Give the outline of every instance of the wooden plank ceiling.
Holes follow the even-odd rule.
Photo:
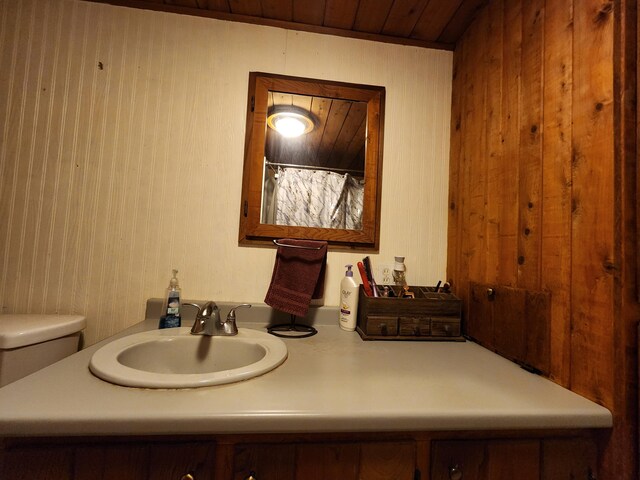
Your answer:
[[[383,42],[405,44],[429,48],[452,49],[481,8],[487,4],[489,0],[88,0],[97,2],[192,15],[205,16],[225,20],[267,25],[290,29],[365,39]]]
[[[364,171],[367,103],[362,102],[273,92],[269,92],[269,111],[272,112],[274,108],[293,105],[309,113],[315,125],[313,130],[307,134],[296,138],[285,138],[268,127],[265,152],[266,159],[270,162],[281,165],[307,165],[340,171],[345,170],[355,176],[363,177]]]

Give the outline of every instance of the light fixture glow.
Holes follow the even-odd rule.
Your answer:
[[[295,112],[292,107],[287,107],[287,109],[280,109],[270,114],[267,119],[268,125],[286,138],[294,138],[310,132],[314,127],[314,123],[305,111],[297,108]]]
[[[297,118],[292,116],[284,116],[279,118],[274,121],[276,131],[277,131],[284,136],[289,138],[293,137],[297,137],[303,134],[305,129],[304,123]]]

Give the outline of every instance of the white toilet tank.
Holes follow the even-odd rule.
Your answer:
[[[5,314],[0,316],[0,387],[19,379],[66,357],[78,351],[81,332],[86,326],[85,316],[75,315],[17,314]]]

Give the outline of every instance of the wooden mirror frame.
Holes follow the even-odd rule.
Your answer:
[[[245,152],[240,213],[239,243],[252,245],[271,244],[273,239],[286,238],[325,240],[336,249],[348,249],[379,250],[381,196],[384,111],[385,87],[353,84],[256,72],[251,72],[249,78],[249,89],[247,107],[247,119],[245,135]],[[261,208],[268,100],[269,91],[364,102],[367,104],[367,125],[366,138],[362,230],[352,230],[266,224],[261,223]]]

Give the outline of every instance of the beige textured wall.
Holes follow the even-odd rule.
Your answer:
[[[373,262],[391,263],[395,254],[407,256],[408,280],[415,284],[431,283],[445,276],[446,257],[448,163],[452,54],[447,52],[392,45],[67,0],[0,0],[0,264],[0,299],[2,312],[82,313],[88,316],[87,342],[91,344],[143,319],[145,298],[162,295],[173,267],[178,268],[185,297],[234,301],[262,302],[269,282],[275,253],[274,249],[238,247],[237,237],[248,71],[261,71],[379,85],[387,87],[381,247]],[[336,305],[343,265],[361,260],[363,253],[329,253],[325,305]]]

